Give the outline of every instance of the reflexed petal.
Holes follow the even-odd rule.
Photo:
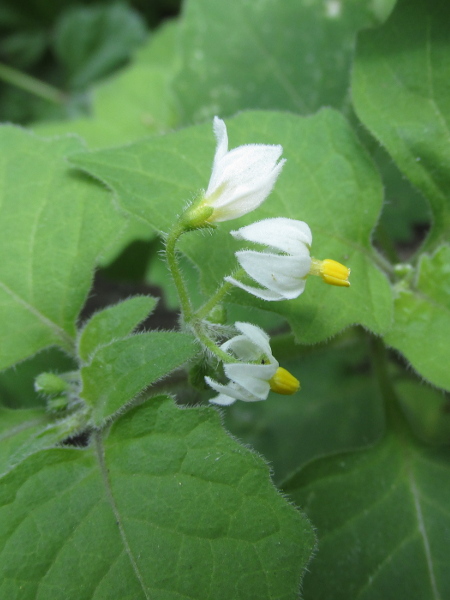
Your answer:
[[[232,404],[236,401],[236,398],[223,394],[219,394],[219,395],[214,397],[209,400],[210,403],[216,404],[222,406],[228,406]]]
[[[241,282],[229,276],[225,277],[225,281],[227,281],[247,292],[263,300],[270,301],[281,301],[286,299],[283,294],[269,290],[248,285]]]
[[[213,389],[223,395],[228,396],[235,400],[237,399],[247,401],[253,401],[254,399],[249,392],[241,388],[242,387],[232,382],[225,385],[219,384],[219,383],[207,376],[205,376],[205,380],[208,385]]]
[[[290,299],[295,298],[303,292],[305,285],[304,277],[309,273],[311,262],[308,252],[304,246],[305,252],[304,256],[298,256],[276,255],[248,250],[236,252],[236,256],[240,264],[250,276],[258,283],[270,290],[276,292],[286,299]]]
[[[231,234],[236,238],[270,246],[288,254],[294,255],[304,255],[305,251],[305,244],[310,247],[312,243],[312,236],[310,228],[305,222],[287,218],[280,217],[276,218],[266,219],[241,228],[236,231],[231,231]]]

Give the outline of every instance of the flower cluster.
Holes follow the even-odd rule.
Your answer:
[[[307,276],[312,275],[320,276],[325,283],[348,288],[350,269],[332,259],[319,260],[311,256],[312,234],[309,226],[303,221],[281,217],[261,220],[230,233],[234,238],[257,245],[260,249],[243,249],[234,253],[242,270],[233,276],[225,277],[225,283],[223,287],[233,285],[263,300],[270,301],[293,300],[304,292]],[[258,208],[271,192],[285,162],[281,157],[283,149],[280,145],[248,144],[228,151],[228,137],[225,123],[216,116],[212,125],[217,142],[210,181],[207,188],[180,218],[181,232],[206,227],[211,227],[220,222],[238,218]],[[251,323],[236,322],[235,327],[240,333],[218,347],[210,340],[206,345],[211,351],[211,345],[216,348],[215,353],[222,359],[228,383],[222,384],[206,375],[205,382],[219,394],[210,402],[221,405],[230,405],[238,399],[250,402],[266,399],[270,391],[282,394],[293,394],[301,387],[297,379],[280,366],[272,354],[269,338],[265,332]],[[250,283],[242,280],[246,276],[251,279]]]

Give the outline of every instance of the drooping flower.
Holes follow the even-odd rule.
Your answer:
[[[260,206],[271,191],[286,159],[279,160],[284,149],[279,145],[250,144],[240,146],[228,151],[228,139],[226,126],[223,120],[215,116],[213,123],[213,127],[217,142],[211,177],[206,191],[199,201],[189,208],[184,219],[193,228],[237,218],[250,212]]]
[[[262,299],[271,301],[297,298],[303,291],[311,265],[310,248],[312,241],[312,235],[309,227],[305,222],[280,217],[260,221],[231,232],[234,238],[266,245],[276,252],[262,252],[251,250],[244,250],[236,252],[237,260],[250,277],[264,287],[256,287],[245,284],[231,277],[227,277],[226,280],[252,294]]]
[[[319,275],[326,283],[347,287],[351,284],[347,281],[351,270],[333,260],[318,261],[310,256],[310,249],[312,242],[312,234],[308,225],[304,222],[287,218],[279,217],[263,220],[252,224],[230,233],[237,239],[244,240],[267,246],[271,251],[242,250],[235,253],[239,263],[249,276],[262,287],[250,286],[232,277],[225,277],[226,280],[259,298],[271,301],[286,300],[296,298],[304,291],[307,275]]]
[[[242,333],[222,344],[221,349],[242,362],[224,364],[224,371],[226,376],[230,381],[227,385],[223,385],[206,376],[205,380],[209,386],[220,394],[209,401],[221,405],[230,405],[238,399],[249,402],[265,400],[270,390],[282,394],[293,394],[299,389],[300,385],[297,379],[284,369],[280,367],[278,361],[273,357],[270,345],[270,338],[262,329],[250,323],[236,322],[235,327]]]

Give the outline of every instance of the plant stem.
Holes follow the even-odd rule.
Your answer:
[[[66,98],[64,93],[51,85],[41,81],[29,75],[9,66],[0,63],[0,79],[16,87],[55,104],[61,105],[65,102]]]
[[[179,266],[175,247],[178,240],[185,231],[185,230],[178,222],[170,232],[166,241],[165,249],[168,266],[177,290],[183,316],[186,322],[189,322],[192,316],[192,308],[189,296]]]
[[[195,333],[197,337],[203,345],[225,363],[235,363],[239,361],[219,348],[201,329],[200,325],[194,327]]]
[[[381,270],[391,278],[395,275],[394,267],[381,253],[374,250],[371,255],[372,260],[378,265]]]
[[[211,311],[226,295],[233,287],[233,284],[227,281],[224,281],[210,299],[202,306],[196,311],[195,316],[196,318],[201,319],[206,318]],[[239,269],[233,276],[235,279],[239,279],[245,273],[244,269]]]

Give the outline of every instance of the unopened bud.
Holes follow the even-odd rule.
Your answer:
[[[59,376],[52,373],[42,373],[35,378],[34,386],[35,390],[49,396],[60,394],[68,389],[68,382]]]

